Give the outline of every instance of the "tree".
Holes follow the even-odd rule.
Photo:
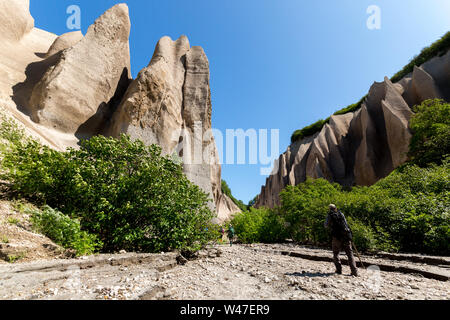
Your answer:
[[[414,107],[414,114],[410,121],[410,127],[413,132],[413,135],[410,146],[410,155],[413,162],[421,166],[425,166],[431,163],[441,164],[444,159],[450,154],[450,104],[446,103],[442,100],[435,99],[425,101],[420,105]]]

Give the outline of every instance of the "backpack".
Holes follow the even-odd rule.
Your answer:
[[[331,231],[331,235],[341,240],[352,240],[352,233],[346,221],[344,215],[339,211],[335,211],[337,212],[330,212],[329,215],[329,220]]]

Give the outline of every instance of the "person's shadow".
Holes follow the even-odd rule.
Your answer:
[[[328,277],[334,275],[334,273],[327,273],[313,272],[315,273],[307,272],[295,272],[293,273],[285,273],[286,276],[306,277]]]

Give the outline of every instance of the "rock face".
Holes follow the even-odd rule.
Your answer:
[[[62,49],[72,43],[76,44],[48,58],[44,63],[47,63],[47,70],[32,91],[28,105],[32,120],[46,127],[52,128],[64,133],[74,134],[81,138],[85,138],[97,134],[112,111],[112,99],[122,87],[127,86],[130,76],[130,65],[129,44],[130,22],[128,12],[128,7],[124,4],[118,4],[104,13],[88,30],[86,36],[77,42],[75,41],[79,36],[71,34],[58,38],[50,49],[49,53]]]
[[[111,123],[105,133],[116,137],[121,133],[129,133],[133,138],[140,139],[148,144],[156,143],[160,145],[166,154],[172,151],[178,143],[180,132],[183,122],[182,116],[183,110],[183,87],[185,79],[185,72],[184,61],[190,46],[187,37],[181,37],[177,41],[173,41],[168,37],[164,37],[158,42],[153,56],[149,65],[140,72],[137,77],[130,85],[122,101],[111,119]]]
[[[411,108],[427,99],[438,98],[450,101],[450,51],[441,56],[433,58],[419,67],[415,67],[413,72],[397,83],[393,83],[386,77],[383,82],[373,84],[366,99],[358,111],[332,117],[319,133],[291,144],[275,163],[273,173],[266,179],[266,183],[262,188],[255,206],[273,207],[280,204],[279,192],[288,185],[296,185],[305,181],[307,177],[316,178],[324,178],[332,182],[336,182],[344,186],[363,185],[370,185],[383,178],[406,161],[411,135],[409,128],[409,121],[412,114]]]
[[[83,39],[83,35],[82,35],[81,31],[75,31],[73,32],[69,32],[62,35],[57,38],[51,46],[45,56],[47,58],[53,55],[71,47],[78,43],[79,41]]]
[[[0,0],[0,101],[8,114],[23,124],[26,130],[46,144],[58,150],[77,146],[79,139],[101,134],[116,136],[122,133],[128,133],[134,138],[142,139],[146,144],[156,143],[161,146],[165,154],[177,154],[183,160],[184,172],[190,180],[212,196],[211,208],[218,211],[218,221],[224,221],[240,209],[221,191],[221,168],[214,138],[211,132],[211,96],[209,84],[209,62],[202,48],[190,47],[188,39],[183,35],[176,42],[165,36],[159,41],[149,66],[140,72],[137,78],[131,82],[129,38],[131,24],[127,4],[118,4],[108,10],[91,25],[84,38],[80,31],[67,33],[59,36],[34,28],[34,21],[29,12],[29,0]]]
[[[174,41],[168,37],[163,37],[158,43],[149,65],[140,72],[138,76],[130,85],[104,133],[116,137],[123,133],[127,133],[133,138],[142,140],[147,144],[155,143],[161,146],[164,154],[175,155],[182,158],[185,175],[194,183],[210,194],[213,200],[211,207],[216,207],[219,212],[219,220],[223,220],[231,214],[239,211],[238,207],[229,199],[221,193],[221,176],[219,159],[214,139],[211,130],[211,95],[209,83],[209,61],[201,47],[190,47],[187,37],[183,36]]]
[[[31,15],[29,11],[29,0],[0,0],[0,22],[1,20],[0,29],[1,37],[8,40],[13,41],[19,41],[28,33],[34,28],[34,20]]]
[[[23,104],[20,98],[24,97],[23,93],[28,90],[18,90],[26,80],[31,69],[30,65],[34,65],[40,62],[52,43],[57,37],[56,35],[34,27],[34,21],[29,12],[29,1],[21,0],[0,0],[0,104],[3,109],[2,113],[12,117],[22,124],[27,133],[46,144],[58,149],[61,148],[55,138],[44,133],[43,129],[30,120],[26,113],[24,113]],[[21,91],[21,95],[16,95],[17,91]]]

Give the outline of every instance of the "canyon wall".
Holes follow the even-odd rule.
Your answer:
[[[273,172],[266,180],[266,184],[262,187],[256,203],[256,207],[264,206],[269,207],[280,205],[279,192],[288,185],[296,185],[305,181],[307,177],[316,178],[324,178],[331,182],[336,182],[344,186],[365,185],[370,185],[385,177],[400,165],[407,161],[407,156],[411,134],[409,127],[409,120],[412,114],[411,108],[427,99],[438,98],[450,101],[450,50],[444,54],[431,59],[419,67],[414,67],[414,71],[406,76],[397,83],[393,83],[386,77],[383,82],[375,82],[371,87],[367,96],[359,110],[345,114],[331,116],[330,121],[320,131],[313,135],[291,144],[275,163]]]

